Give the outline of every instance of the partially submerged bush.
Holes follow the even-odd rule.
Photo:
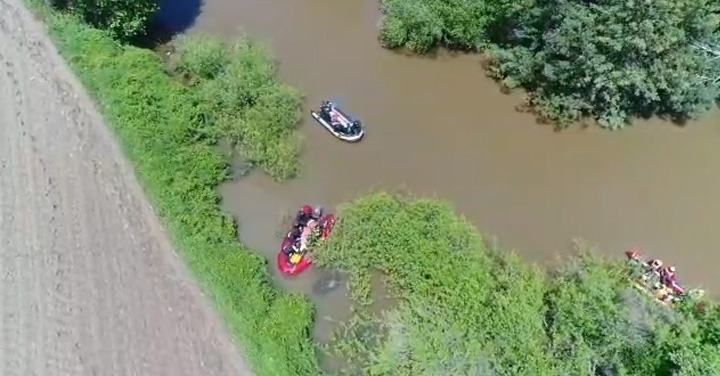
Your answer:
[[[295,89],[278,81],[276,77],[276,66],[272,56],[264,46],[255,43],[245,36],[231,45],[227,45],[214,37],[202,36],[181,38],[177,44],[178,60],[175,68],[195,89],[196,99],[201,105],[206,132],[213,137],[226,138],[238,146],[239,150],[248,161],[258,165],[275,179],[282,180],[293,177],[299,172],[299,156],[301,149],[301,139],[296,129],[301,119],[303,102],[301,94]]]
[[[595,375],[717,375],[720,369],[720,336],[715,335],[720,310],[713,304],[704,314],[690,308],[671,311],[631,288],[625,268],[584,251],[549,273],[524,263],[513,255],[488,249],[476,229],[464,219],[455,215],[448,205],[431,200],[415,200],[378,192],[340,207],[340,218],[329,241],[317,251],[320,264],[342,268],[351,274],[351,292],[358,305],[360,314],[334,347],[357,361],[353,374],[394,375],[523,375],[531,376]],[[362,309],[369,304],[369,276],[372,270],[382,271],[399,304],[379,318]],[[358,322],[372,323],[376,335],[367,336],[368,326]]]

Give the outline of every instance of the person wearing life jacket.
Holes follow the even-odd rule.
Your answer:
[[[337,132],[344,132],[346,131],[346,127],[344,126],[343,122],[340,121],[340,117],[338,113],[333,111],[330,115],[331,123],[332,128]]]
[[[674,299],[675,301],[674,293],[673,289],[672,289],[668,287],[663,287],[661,295],[658,299],[663,302],[668,304],[673,303]]]
[[[307,248],[315,231],[318,227],[320,218],[322,218],[323,212],[323,208],[320,206],[316,206],[311,215],[311,219],[307,223],[307,225],[303,228],[302,233],[300,237],[300,251],[304,252]]]
[[[288,260],[291,264],[295,265],[299,263],[302,259],[303,257],[302,253],[298,252],[295,252],[290,255]]]
[[[293,227],[300,229],[300,230],[307,225],[308,221],[312,218],[313,208],[306,204],[297,214]]]
[[[287,238],[291,239],[294,244],[297,240],[298,240],[302,233],[302,228],[299,226],[293,226],[293,227],[289,233],[288,232]]]
[[[663,284],[671,288],[677,283],[677,279],[675,267],[673,266],[669,266],[661,271],[661,277]]]
[[[349,132],[353,134],[357,134],[360,132],[361,128],[361,122],[358,120],[353,120],[349,128]]]
[[[659,259],[653,259],[655,260],[651,260],[648,264],[648,270],[658,275],[660,275],[662,270],[663,262]]]
[[[324,211],[322,207],[323,206],[317,206],[312,210],[311,214],[311,218],[317,221],[322,217]]]

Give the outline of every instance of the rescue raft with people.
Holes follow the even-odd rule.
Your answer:
[[[626,256],[631,267],[631,279],[634,285],[639,289],[650,294],[659,302],[669,306],[673,303],[679,301],[689,298],[698,298],[703,295],[704,291],[700,289],[687,289],[680,284],[677,278],[675,266],[665,266],[661,260],[657,259],[648,259],[637,250],[632,249],[625,252]]]
[[[297,275],[308,269],[312,263],[312,256],[308,253],[316,241],[327,239],[330,234],[335,223],[336,218],[334,214],[324,214],[321,206],[312,207],[305,204],[297,214],[291,229],[284,238],[277,257],[277,261],[278,269],[285,275]]]
[[[337,107],[335,103],[327,100],[323,101],[318,111],[311,111],[311,116],[328,131],[336,137],[347,142],[356,142],[361,140],[364,136],[365,132],[365,128],[362,123],[358,120],[350,117]]]

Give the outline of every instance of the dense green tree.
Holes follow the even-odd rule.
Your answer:
[[[633,116],[667,115],[679,120],[692,117],[709,109],[720,92],[720,37],[718,33],[719,0],[522,0],[518,1],[500,0],[383,0],[385,15],[380,37],[384,45],[390,48],[404,47],[421,53],[440,45],[456,48],[486,48],[492,58],[491,73],[510,88],[521,87],[528,91],[528,103],[545,119],[564,125],[586,116],[594,117],[602,126],[613,129],[625,126]]]
[[[117,38],[125,40],[143,34],[151,18],[158,9],[158,0],[50,0],[54,6],[70,10],[81,17],[92,26],[108,31]]]
[[[542,5],[535,17],[522,19],[518,17],[504,43],[493,51],[497,64],[494,71],[509,87],[522,86],[530,90],[530,103],[536,106],[540,114],[561,124],[566,124],[585,115],[594,116],[602,126],[610,128],[623,127],[631,117],[661,114],[683,119],[707,111],[718,94],[718,84],[712,81],[720,75],[720,67],[702,47],[719,46],[717,36],[718,18],[713,12],[717,10],[718,0],[611,0],[600,2],[572,0],[551,0]],[[525,11],[520,7],[512,10],[515,14]]]

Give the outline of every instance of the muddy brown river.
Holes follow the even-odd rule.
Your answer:
[[[716,190],[720,185],[720,114],[716,111],[684,128],[656,120],[637,123],[634,127],[615,133],[593,127],[556,133],[548,126],[537,125],[532,116],[515,111],[521,97],[502,94],[494,82],[484,76],[478,56],[408,57],[381,49],[377,41],[378,6],[374,1],[274,0],[208,0],[192,32],[203,31],[232,38],[242,29],[268,43],[280,61],[282,78],[307,94],[308,111],[326,97],[340,101],[346,111],[359,116],[369,128],[364,142],[348,145],[334,138],[309,117],[302,128],[306,146],[303,177],[285,184],[276,184],[258,172],[222,188],[226,207],[239,217],[243,242],[270,257],[273,270],[281,215],[295,212],[300,205],[320,203],[328,208],[373,189],[402,189],[447,200],[504,248],[515,249],[532,261],[544,261],[571,250],[573,238],[580,237],[598,245],[604,254],[620,257],[627,247],[637,247],[677,265],[682,281],[719,288],[720,274],[715,271],[720,257],[714,226],[720,223],[720,197]],[[320,305],[320,317],[340,318],[346,304],[341,289],[332,289],[336,280],[325,272],[315,270],[291,281],[280,279],[291,290],[310,293]],[[320,320],[318,332],[323,332],[324,320]]]

